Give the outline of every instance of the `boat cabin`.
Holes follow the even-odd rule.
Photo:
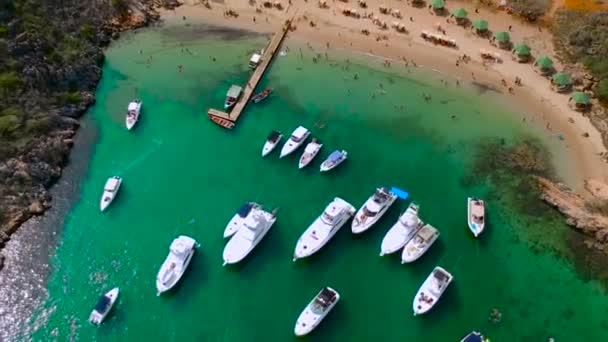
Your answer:
[[[226,99],[226,103],[230,103],[232,104],[236,103],[242,92],[242,87],[236,85],[232,85],[227,92]]]
[[[250,202],[241,207],[238,211],[237,213],[239,217],[243,218],[247,217],[254,205]]]
[[[336,301],[336,293],[327,288],[324,288],[314,301],[314,306],[319,308],[323,310],[327,309],[332,303]]]
[[[419,242],[428,242],[435,236],[437,231],[429,225],[425,225],[425,226],[421,228],[417,235],[423,240]]]
[[[304,138],[305,138],[308,131],[307,129],[301,126],[299,126],[293,133],[291,137],[291,139],[295,142],[299,142]]]
[[[433,272],[433,277],[435,281],[435,285],[437,290],[440,290],[451,281],[451,276],[443,271],[439,269],[435,269]]]
[[[339,218],[341,211],[342,213],[342,208],[333,203],[331,203],[325,210],[322,216],[322,220],[326,223],[332,225],[333,225],[335,221]]]
[[[112,178],[108,180],[105,186],[105,191],[112,192],[116,191],[119,185],[119,180],[116,178]]]
[[[254,53],[251,57],[249,63],[249,67],[253,69],[257,68],[257,67],[261,61],[261,55],[257,53]]]
[[[111,298],[105,295],[104,294],[99,300],[96,305],[95,304],[94,310],[103,315],[104,314],[108,311],[111,306]]]

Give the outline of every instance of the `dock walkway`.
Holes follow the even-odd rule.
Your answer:
[[[235,126],[236,122],[249,102],[252,95],[262,77],[270,64],[291,26],[291,19],[288,19],[277,33],[274,34],[262,56],[261,62],[254,71],[252,75],[244,88],[243,94],[239,99],[230,112],[225,112],[211,108],[208,110],[207,114],[210,119],[217,124],[227,129],[231,129]]]

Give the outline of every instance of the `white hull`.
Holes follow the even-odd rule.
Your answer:
[[[295,260],[307,257],[319,251],[355,213],[355,208],[347,202],[340,198],[336,197],[328,206],[322,215],[317,218],[300,237],[295,248],[293,260]],[[331,223],[325,219],[326,213],[333,210]]]
[[[125,120],[125,124],[127,129],[130,130],[135,126],[139,119],[140,115],[141,107],[142,103],[139,101],[134,101],[129,104],[126,117]]]
[[[306,140],[310,135],[310,132],[306,132],[304,137],[303,137],[298,141],[294,141],[291,137],[283,146],[280,155],[280,159],[292,153],[300,147]]]
[[[422,222],[418,217],[418,208],[412,203],[405,212],[400,216],[398,220],[387,233],[383,239],[381,246],[381,251],[380,256],[396,252],[402,248],[412,239],[415,234],[422,226]]]
[[[172,242],[169,254],[160,269],[157,275],[156,281],[157,295],[159,295],[173,288],[179,281],[185,273],[194,254],[197,244],[195,240],[186,236],[180,236]]]
[[[102,212],[105,211],[115,198],[120,188],[123,180],[119,177],[112,177],[107,180],[104,187],[104,191],[100,200],[100,209]]]
[[[100,299],[100,303],[98,305],[101,303],[102,308],[95,308],[91,313],[89,317],[89,322],[95,325],[100,325],[105,319],[111,310],[117,299],[119,294],[119,288],[117,287],[109,291],[104,295],[105,298]]]
[[[253,208],[262,208],[259,204],[251,202],[245,205],[244,207],[239,209],[239,213],[238,211],[229,222],[224,231],[223,237],[226,238],[233,236],[242,226],[244,220],[249,214]],[[246,213],[241,212],[245,206],[250,206],[251,210]],[[245,216],[240,216],[243,215]]]
[[[475,206],[473,202],[477,199],[469,197],[467,201],[467,211],[468,225],[471,232],[477,237],[484,231],[485,227],[485,203],[480,200],[482,204],[482,208],[481,212],[482,220],[476,220],[473,216],[473,211]]]
[[[294,334],[297,336],[304,336],[314,330],[334,307],[340,299],[338,292],[331,288],[327,287],[320,292],[306,307],[301,313],[298,318],[294,330]],[[324,291],[328,291],[334,294],[335,296],[331,302],[322,302],[328,305],[321,307],[315,303]]]
[[[254,226],[255,230],[251,230],[246,226],[246,222],[243,222],[244,227],[240,228],[233,237],[229,240],[224,249],[223,253],[224,265],[237,263],[243,260],[259,243],[271,228],[276,221],[276,218],[271,213],[263,211],[262,209],[254,209],[251,215],[260,215],[263,217],[263,221],[258,223]]]
[[[334,163],[330,162],[329,160],[325,160],[321,165],[320,168],[320,172],[326,172],[331,170],[335,168],[341,164],[348,158],[348,154],[346,151],[342,151],[343,155],[343,158],[338,161]]]
[[[433,227],[427,224],[419,230],[417,234],[406,244],[403,250],[401,262],[406,263],[414,262],[427,252],[428,250],[439,237],[439,232]]]
[[[280,141],[279,139],[278,141],[274,142],[270,142],[268,141],[264,144],[262,153],[262,157],[264,157],[273,151],[276,147]]]
[[[307,166],[317,155],[321,149],[323,145],[313,141],[307,145],[304,152],[301,157],[299,161],[299,169],[301,169]]]
[[[389,198],[383,203],[379,206],[377,202],[374,201],[375,194],[371,196],[357,212],[353,220],[351,227],[352,233],[357,234],[362,233],[366,231],[373,225],[380,220],[380,219],[392,205],[396,201],[397,197],[393,194],[389,192]],[[376,210],[374,216],[370,216],[366,215],[366,211],[371,209]]]
[[[437,266],[427,278],[418,291],[414,298],[413,305],[414,315],[424,314],[434,307],[453,279],[453,276],[443,268]]]

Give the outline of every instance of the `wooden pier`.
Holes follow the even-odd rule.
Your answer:
[[[241,96],[230,112],[225,112],[218,110],[212,108],[208,110],[207,114],[210,119],[217,124],[227,129],[231,129],[235,126],[236,122],[249,102],[254,91],[265,72],[279,48],[282,42],[290,28],[291,24],[291,19],[288,19],[277,33],[274,34],[269,43],[262,56],[260,64],[256,68],[246,85]]]

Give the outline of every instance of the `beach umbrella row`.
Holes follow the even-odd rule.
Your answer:
[[[467,11],[463,8],[458,8],[452,12],[452,15],[457,19],[466,19],[467,15],[468,15]]]
[[[590,100],[588,95],[586,93],[582,92],[574,92],[571,97],[571,100],[575,103],[579,105],[585,105],[585,106],[590,104]]]
[[[443,0],[433,0],[431,4],[431,5],[433,9],[437,10],[445,8],[445,1]]]
[[[519,43],[515,45],[514,49],[515,51],[518,56],[530,56],[531,54],[531,50],[529,46],[527,44],[523,43]]]
[[[510,36],[508,32],[504,31],[498,31],[500,32],[496,32],[494,36],[497,41],[501,43],[506,43],[510,42]]]
[[[552,78],[553,83],[560,87],[565,87],[571,85],[572,83],[571,77],[566,73],[562,72],[557,72],[559,73],[554,74]]]
[[[538,57],[534,63],[534,65],[539,67],[542,69],[551,69],[553,66],[553,62],[549,57],[545,55],[542,55]]]
[[[489,30],[488,29],[488,21],[482,19],[478,19],[473,22],[473,27],[478,30],[481,31]]]

